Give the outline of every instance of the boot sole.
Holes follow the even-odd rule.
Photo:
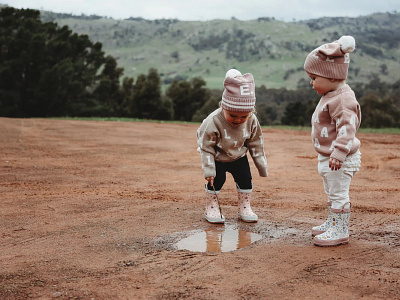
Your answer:
[[[217,224],[222,224],[225,222],[225,218],[223,215],[222,218],[216,218],[208,217],[208,216],[204,214],[205,219],[210,223]]]
[[[321,240],[315,237],[313,240],[314,240],[314,244],[317,246],[324,247],[331,247],[349,243],[349,237],[340,239],[332,240]]]
[[[244,216],[240,214],[238,214],[238,218],[244,222],[251,223],[257,222],[258,220],[258,216]]]

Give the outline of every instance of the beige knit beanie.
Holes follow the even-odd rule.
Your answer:
[[[255,93],[255,85],[253,75],[249,73],[242,75],[241,72],[235,69],[231,69],[227,71],[224,82],[224,86],[225,88],[222,96],[221,107],[226,110],[230,111],[243,112],[250,112],[254,111],[254,107],[256,102]]]
[[[331,79],[346,79],[347,77],[350,60],[350,56],[349,53],[353,52],[355,48],[355,39],[351,36],[342,36],[339,40],[331,43],[325,44],[313,50],[307,57],[304,64],[304,69],[309,73],[319,76]]]

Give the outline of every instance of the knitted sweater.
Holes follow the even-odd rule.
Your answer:
[[[355,94],[347,84],[336,91],[329,92],[322,97],[313,114],[312,119],[312,130],[311,135],[315,150],[320,154],[324,156],[329,156],[338,160],[344,162],[347,156],[356,152],[360,146],[360,142],[355,136],[361,122],[361,111],[360,106],[356,99]]]
[[[264,142],[261,128],[257,118],[254,114],[250,115],[246,122],[236,127],[231,126],[226,120],[223,115],[223,110],[219,108],[209,115],[202,123],[197,132],[198,151],[200,152],[202,161],[202,167],[204,171],[204,177],[216,177],[215,161],[224,162],[232,162],[246,155],[248,149],[261,177],[267,177],[267,162],[264,150]]]

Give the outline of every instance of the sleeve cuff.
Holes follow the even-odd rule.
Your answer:
[[[335,149],[330,156],[332,158],[334,158],[339,161],[343,163],[345,160],[347,156],[347,153],[342,152],[336,149]]]
[[[214,177],[215,179],[216,175],[216,171],[215,169],[211,169],[207,168],[208,169],[204,169],[204,178],[210,177]]]

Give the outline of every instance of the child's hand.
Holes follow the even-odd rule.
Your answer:
[[[329,161],[329,166],[331,169],[332,170],[339,170],[341,168],[342,164],[342,162],[336,159],[331,157]]]
[[[205,179],[209,182],[211,186],[213,186],[214,178],[215,177],[210,176],[212,177],[206,177]]]

